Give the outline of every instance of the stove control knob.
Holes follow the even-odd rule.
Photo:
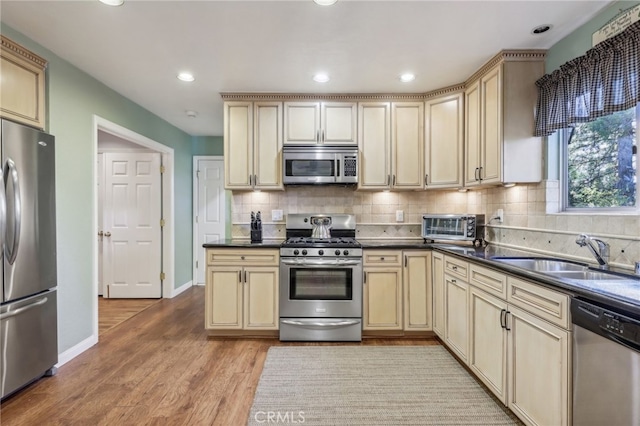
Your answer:
[[[323,250],[319,250],[318,254],[320,255],[324,255],[324,251]]]
[[[295,249],[293,252],[293,254],[297,256],[299,254],[299,250]]]
[[[348,250],[344,250],[343,253],[345,256],[349,254],[349,251]]]
[[[302,255],[307,255],[307,250],[303,249],[302,251]]]
[[[335,255],[338,256],[340,255],[340,250],[335,250]]]

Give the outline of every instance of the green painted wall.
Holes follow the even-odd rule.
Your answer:
[[[547,52],[546,65],[546,72],[549,73],[557,69],[565,63],[577,57],[584,55],[586,51],[592,48],[592,35],[620,12],[636,5],[640,3],[639,1],[618,1],[606,8],[599,14],[557,43]]]
[[[193,136],[192,139],[192,154],[195,156],[210,155],[223,156],[223,136]]]
[[[93,202],[92,173],[93,114],[97,115],[174,149],[175,173],[175,286],[178,287],[192,280],[192,137],[122,96],[53,53],[4,24],[0,29],[3,34],[48,60],[48,112],[47,131],[56,136],[57,242],[59,291],[58,299],[59,337],[59,353],[63,352],[93,335],[93,284],[97,273],[92,264],[95,257],[94,246],[96,231],[91,224],[95,213]]]

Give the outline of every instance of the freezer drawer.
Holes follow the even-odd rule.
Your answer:
[[[2,398],[12,393],[40,377],[57,363],[57,316],[56,312],[57,296],[56,290],[50,290],[13,303],[3,304],[0,309],[0,389]]]

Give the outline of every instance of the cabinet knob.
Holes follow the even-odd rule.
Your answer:
[[[98,236],[102,237],[104,234],[104,232],[103,231],[99,231],[98,234]]]
[[[452,269],[455,271],[457,271],[458,267],[457,269],[457,266],[452,266]]]
[[[245,260],[245,256],[241,256],[241,260]]]
[[[384,261],[385,258],[384,257],[380,257],[380,260],[383,261]]]
[[[111,233],[108,231],[104,233],[104,236],[109,237],[111,236]]]

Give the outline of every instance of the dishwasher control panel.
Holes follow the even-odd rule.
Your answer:
[[[573,323],[581,326],[604,336],[608,335],[618,340],[623,340],[634,346],[640,345],[640,320],[623,314],[607,307],[601,306],[597,304],[574,298],[571,305]]]

